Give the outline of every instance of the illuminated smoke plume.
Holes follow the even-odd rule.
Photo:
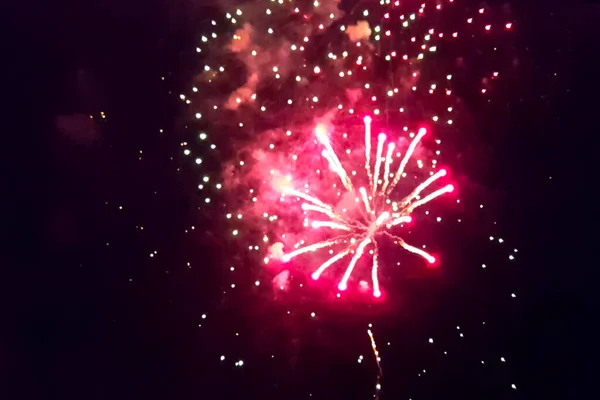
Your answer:
[[[369,38],[371,34],[371,29],[370,29],[368,21],[357,21],[356,25],[351,25],[346,28],[346,33],[352,42],[357,42],[363,40],[365,40]]]
[[[254,99],[257,88],[261,85],[265,77],[271,77],[275,71],[280,79],[285,79],[289,73],[295,70],[297,66],[290,54],[293,44],[286,38],[273,35],[271,28],[265,26],[263,5],[246,4],[241,12],[247,19],[242,28],[237,29],[227,47],[245,66],[248,78],[244,84],[231,93],[225,104],[225,109],[236,110],[240,105],[251,103]],[[313,35],[315,31],[324,30],[339,18],[343,16],[343,12],[338,9],[338,0],[328,0],[314,3],[313,13],[321,18],[322,22],[317,28],[307,24],[298,24],[287,26],[297,36],[308,38]],[[363,23],[359,23],[360,29],[356,34],[365,36],[365,29],[368,30],[368,22],[365,28]],[[276,65],[276,71],[272,66]]]

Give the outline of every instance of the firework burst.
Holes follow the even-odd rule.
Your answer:
[[[323,147],[322,155],[328,163],[331,170],[336,173],[346,191],[352,194],[360,205],[359,212],[352,215],[338,211],[335,207],[308,193],[294,188],[290,185],[282,188],[282,195],[303,199],[301,207],[305,215],[304,225],[316,230],[326,230],[332,234],[329,238],[307,245],[299,246],[293,251],[282,255],[281,260],[286,263],[294,258],[326,248],[338,247],[339,250],[323,263],[312,273],[312,278],[316,280],[330,267],[351,255],[344,273],[338,284],[338,289],[344,292],[348,287],[348,283],[357,264],[367,250],[372,259],[371,268],[371,275],[374,297],[381,297],[379,281],[379,242],[386,237],[409,252],[419,255],[431,264],[436,263],[436,258],[423,250],[407,243],[398,233],[398,229],[411,222],[414,210],[444,194],[452,192],[454,188],[453,184],[448,184],[422,197],[422,193],[447,174],[446,169],[440,169],[417,186],[407,195],[400,197],[396,188],[403,176],[406,167],[417,147],[427,133],[426,128],[420,128],[402,157],[394,157],[395,143],[389,142],[385,152],[387,137],[384,133],[378,135],[374,161],[372,163],[371,129],[372,119],[367,116],[364,120],[365,161],[364,168],[368,181],[368,187],[356,187],[333,148],[326,127],[320,124],[315,128],[316,138]]]

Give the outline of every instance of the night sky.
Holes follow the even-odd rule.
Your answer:
[[[8,399],[195,399],[199,398],[372,399],[377,370],[366,333],[366,323],[372,321],[383,363],[383,399],[591,399],[583,386],[593,370],[587,347],[592,292],[595,244],[586,244],[594,234],[592,210],[584,203],[596,190],[591,176],[596,124],[591,123],[595,110],[593,43],[598,34],[599,7],[589,2],[535,2],[511,4],[518,26],[516,48],[522,64],[497,107],[482,109],[473,122],[476,130],[489,134],[485,147],[485,171],[472,171],[479,185],[486,188],[509,246],[518,247],[518,272],[501,274],[485,288],[465,269],[446,286],[421,279],[407,292],[405,305],[325,307],[310,296],[292,305],[241,292],[224,301],[220,288],[228,284],[227,269],[233,250],[220,239],[227,229],[205,206],[197,188],[198,175],[181,155],[181,142],[195,139],[178,95],[202,68],[194,53],[204,22],[219,13],[217,6],[196,1],[107,2],[18,3],[9,6],[10,34],[3,34],[5,107],[9,124],[4,124],[2,235],[2,302],[5,307],[0,337],[0,397]],[[444,343],[451,356],[444,358],[430,349],[428,338]],[[301,315],[282,322],[280,310],[294,307]],[[320,320],[311,323],[310,312],[317,310]],[[465,331],[464,341],[458,338],[456,324]],[[355,363],[359,353],[366,357],[362,366]],[[245,360],[243,368],[233,366],[237,359]],[[490,367],[482,368],[481,359],[490,360]],[[474,325],[485,315],[486,326]],[[227,354],[227,363],[220,363],[220,354]],[[517,299],[501,296],[515,291]],[[466,252],[458,252],[450,257],[466,257]],[[397,340],[386,348],[390,336]],[[416,376],[424,368],[428,376]]]

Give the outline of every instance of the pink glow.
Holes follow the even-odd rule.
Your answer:
[[[322,124],[318,124],[315,129],[315,133],[317,137],[321,140],[322,140],[322,138],[326,137],[326,133],[327,133],[325,126]]]
[[[283,177],[279,176],[277,177],[273,177],[272,182],[272,186],[276,191],[280,192],[284,192],[291,187],[291,177]]]
[[[439,268],[439,261],[436,257],[430,256],[431,257],[427,259],[426,269],[435,269]]]

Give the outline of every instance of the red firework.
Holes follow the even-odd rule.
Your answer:
[[[381,292],[378,276],[379,259],[378,243],[381,238],[386,237],[409,252],[419,255],[432,265],[437,259],[423,250],[409,244],[398,235],[397,229],[412,221],[412,214],[415,209],[446,193],[452,192],[455,187],[450,183],[422,197],[421,194],[437,181],[447,175],[446,169],[439,169],[403,197],[398,197],[395,189],[402,178],[406,167],[417,147],[428,131],[421,127],[401,158],[394,173],[392,168],[396,163],[394,142],[390,142],[384,155],[387,137],[384,133],[378,135],[374,163],[372,162],[371,135],[371,118],[367,116],[364,120],[365,132],[365,161],[364,168],[369,184],[368,188],[363,187],[355,188],[352,180],[332,147],[327,130],[324,125],[319,124],[315,129],[317,139],[324,149],[321,154],[327,161],[331,170],[336,173],[347,192],[355,195],[355,200],[360,203],[359,213],[354,215],[338,211],[336,207],[321,200],[308,189],[298,190],[292,186],[292,178],[288,177],[287,184],[278,183],[282,196],[305,200],[300,206],[305,215],[304,225],[313,229],[326,229],[332,233],[332,237],[307,245],[304,239],[295,246],[295,250],[278,256],[285,263],[296,257],[327,248],[337,247],[338,251],[315,270],[311,277],[317,281],[324,271],[347,256],[352,255],[337,288],[342,291],[348,289],[348,283],[357,263],[369,247],[372,258],[371,275],[374,297],[381,297]]]

